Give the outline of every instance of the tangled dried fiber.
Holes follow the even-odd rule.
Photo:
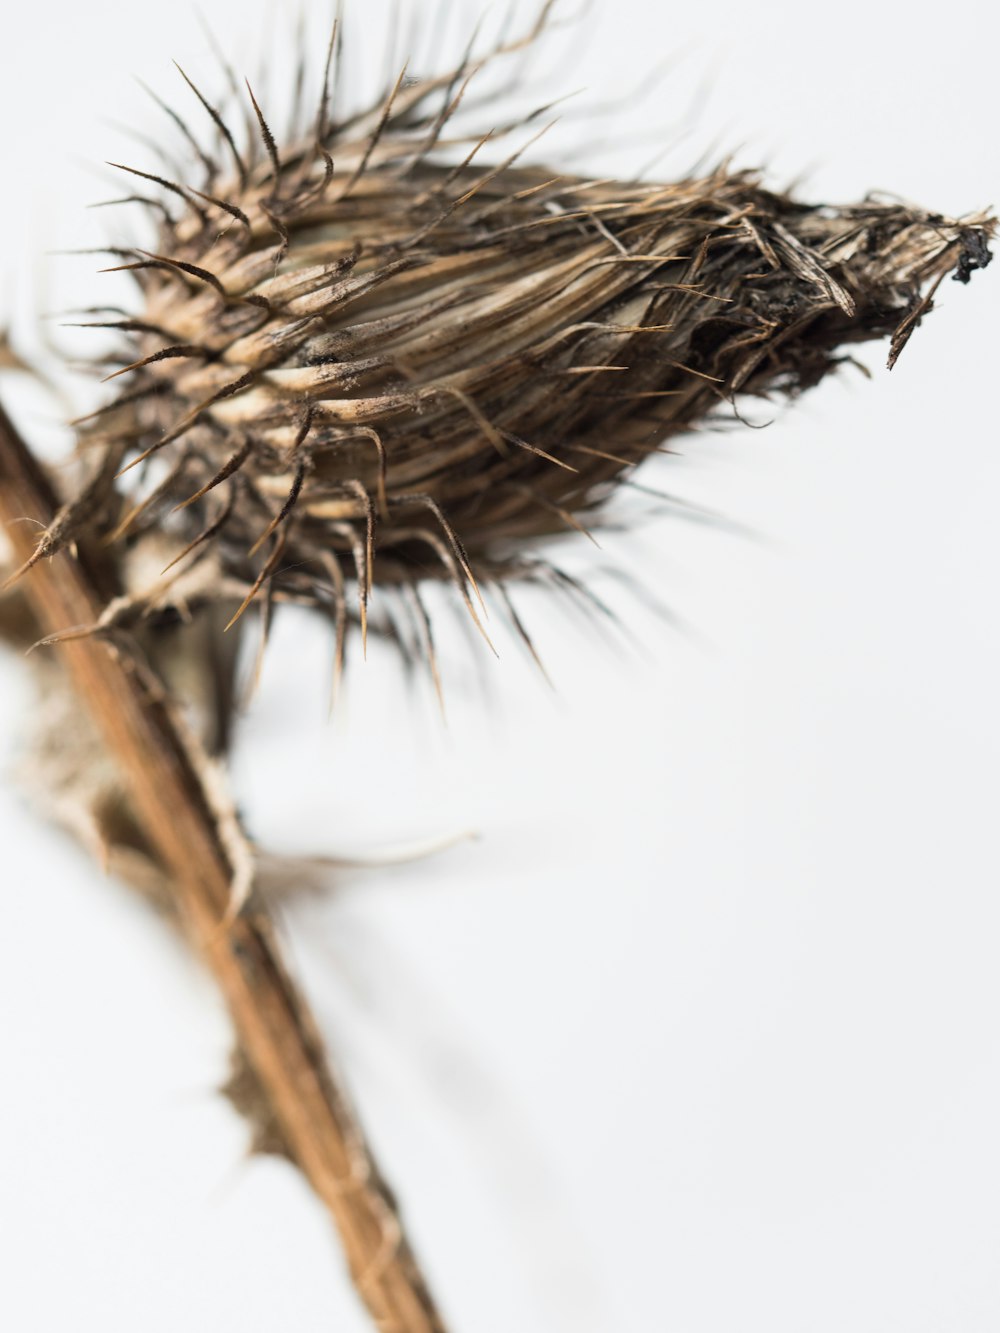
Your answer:
[[[120,393],[80,427],[80,449],[98,456],[90,484],[41,539],[32,560],[51,554],[89,529],[131,544],[152,530],[170,535],[174,581],[206,561],[195,599],[226,595],[238,616],[257,599],[266,618],[275,597],[321,608],[336,624],[338,668],[351,619],[365,632],[372,589],[407,589],[433,666],[432,630],[417,587],[426,577],[450,579],[478,624],[482,586],[536,576],[545,565],[533,549],[541,538],[590,525],[612,490],[665,441],[722,408],[736,413],[737,394],[799,393],[843,361],[843,345],[891,335],[891,367],[947,273],[963,281],[989,261],[994,221],[982,213],[958,219],[872,198],[854,206],[808,205],[764,187],[757,173],[726,167],[666,185],[590,178],[519,164],[522,148],[481,166],[492,144],[543,117],[546,108],[507,123],[458,129],[475,75],[527,43],[503,44],[441,76],[414,79],[405,70],[376,104],[337,119],[332,110],[343,44],[335,25],[314,121],[279,144],[249,84],[239,94],[247,128],[243,136],[189,80],[194,108],[212,125],[215,141],[205,146],[175,110],[199,173],[178,181],[150,169],[122,168],[160,192],[145,201],[159,222],[153,249],[118,249],[114,257],[139,283],[141,309],[90,322],[127,340],[109,368]],[[549,18],[546,4],[530,43]]]

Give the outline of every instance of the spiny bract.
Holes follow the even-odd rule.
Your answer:
[[[242,143],[212,102],[189,85],[215,132],[215,146],[204,148],[174,111],[201,167],[197,185],[126,167],[160,189],[156,249],[117,252],[142,289],[140,314],[99,323],[128,335],[130,350],[116,371],[125,390],[86,425],[81,441],[104,452],[88,497],[69,507],[38,549],[44,555],[75,534],[84,511],[130,542],[150,526],[169,530],[185,553],[174,573],[210,555],[240,609],[276,596],[324,608],[337,624],[339,661],[355,587],[363,627],[372,586],[407,588],[430,634],[416,584],[427,576],[451,579],[475,618],[480,585],[538,573],[537,539],[584,524],[619,480],[669,438],[742,392],[797,391],[814,384],[839,361],[842,344],[892,334],[891,365],[947,272],[963,279],[988,261],[993,222],[983,214],[955,221],[919,209],[870,200],[853,207],[810,206],[764,188],[756,174],[724,168],[671,184],[593,179],[517,164],[518,152],[489,167],[478,165],[489,144],[535,116],[470,136],[451,133],[471,78],[488,62],[525,44],[503,46],[438,78],[399,77],[387,96],[366,111],[336,119],[330,109],[341,44],[335,28],[314,127],[279,146],[252,91],[229,87],[251,113]]]

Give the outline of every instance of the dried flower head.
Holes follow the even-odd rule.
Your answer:
[[[407,1241],[397,1205],[327,1064],[309,1008],[288,975],[260,889],[267,879],[222,779],[232,717],[237,642],[218,631],[256,603],[267,627],[272,599],[294,600],[328,613],[336,626],[339,663],[352,614],[365,632],[372,588],[408,592],[433,669],[431,630],[417,586],[425,578],[449,579],[478,623],[479,588],[544,571],[536,545],[564,528],[584,529],[631,470],[670,438],[747,394],[796,393],[820,381],[850,343],[891,334],[892,365],[949,272],[962,281],[988,262],[994,220],[982,214],[956,220],[871,198],[854,207],[807,206],[728,166],[671,184],[595,179],[524,165],[517,151],[484,167],[491,145],[542,113],[467,134],[460,127],[471,81],[484,65],[525,45],[512,42],[441,77],[399,78],[376,104],[350,115],[333,112],[341,42],[335,27],[313,125],[276,137],[254,92],[231,83],[225,115],[191,83],[190,93],[213,128],[205,144],[176,111],[169,112],[191,149],[194,175],[130,167],[158,229],[153,246],[113,252],[139,284],[141,308],[100,312],[95,325],[125,335],[126,349],[109,368],[119,394],[78,426],[83,479],[57,514],[51,482],[0,408],[0,518],[12,526],[27,516],[49,524],[30,557],[23,525],[10,543],[24,570],[74,542],[80,556],[40,570],[2,608],[0,634],[17,641],[85,640],[38,666],[44,696],[33,768],[50,806],[101,858],[170,906],[217,975],[240,1042],[225,1092],[253,1124],[253,1149],[286,1154],[301,1167],[338,1226],[356,1288],[378,1327],[438,1333],[445,1327]]]
[[[188,81],[218,140],[206,148],[174,112],[196,155],[197,183],[125,167],[160,190],[156,249],[119,251],[119,264],[138,281],[143,303],[138,315],[100,323],[128,335],[129,347],[111,376],[123,387],[81,436],[104,451],[96,482],[38,548],[45,555],[100,511],[119,537],[165,527],[176,539],[181,570],[212,554],[204,595],[221,579],[243,609],[277,595],[324,608],[337,624],[340,656],[354,590],[363,629],[372,587],[411,587],[426,577],[450,578],[476,619],[480,583],[530,574],[537,539],[585,526],[618,482],[667,440],[743,394],[798,393],[839,364],[843,345],[891,334],[891,366],[948,272],[963,280],[988,261],[993,222],[983,214],[958,220],[873,198],[851,207],[810,206],[765,188],[756,173],[726,168],[670,184],[594,179],[518,164],[519,151],[486,167],[479,161],[513,123],[469,135],[450,132],[472,77],[511,45],[435,78],[400,77],[376,106],[336,119],[329,98],[342,44],[335,28],[314,125],[280,145],[249,85],[241,93],[251,128],[242,140],[212,102]]]

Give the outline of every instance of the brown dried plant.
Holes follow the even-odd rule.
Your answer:
[[[983,213],[958,219],[872,198],[851,206],[810,205],[766,187],[758,174],[726,165],[672,184],[588,177],[521,163],[525,145],[498,154],[500,141],[544,122],[548,107],[505,121],[487,96],[470,106],[476,76],[532,42],[549,21],[551,0],[526,38],[465,59],[446,75],[416,78],[404,70],[374,105],[334,114],[343,40],[335,24],[314,116],[278,140],[253,90],[230,83],[227,115],[184,75],[194,110],[211,129],[206,141],[176,109],[168,112],[191,148],[192,175],[175,180],[163,166],[124,166],[156,221],[156,242],[112,252],[139,287],[134,311],[98,309],[88,323],[124,337],[106,367],[119,392],[78,425],[79,487],[63,495],[0,417],[0,509],[8,523],[29,513],[45,525],[38,541],[11,527],[21,566],[6,609],[8,632],[63,645],[52,671],[67,673],[94,718],[82,757],[48,744],[48,781],[87,787],[70,821],[97,850],[172,904],[218,977],[233,1013],[241,1046],[231,1096],[254,1119],[259,1146],[280,1149],[299,1164],[328,1205],[341,1232],[356,1284],[380,1328],[411,1331],[443,1327],[360,1131],[332,1078],[307,1010],[284,971],[264,909],[252,896],[253,857],[212,756],[224,754],[232,722],[234,651],[222,633],[255,605],[266,629],[275,602],[305,603],[333,621],[338,672],[352,623],[365,635],[371,598],[403,593],[415,610],[425,654],[436,676],[432,629],[418,586],[426,579],[448,580],[478,625],[483,586],[498,586],[517,633],[529,638],[506,590],[552,570],[538,543],[568,529],[585,532],[617,485],[670,438],[718,412],[738,413],[737,395],[799,394],[843,362],[847,344],[889,336],[891,368],[948,274],[962,281],[988,262],[995,221]],[[201,701],[200,737],[176,701]]]
[[[615,485],[674,435],[744,394],[799,393],[842,362],[844,345],[891,334],[890,367],[949,272],[962,280],[987,261],[992,222],[983,214],[956,220],[913,207],[869,200],[849,208],[807,204],[765,188],[757,173],[720,166],[705,175],[668,184],[593,179],[517,164],[524,146],[485,167],[478,159],[503,138],[544,118],[545,106],[507,124],[451,131],[476,74],[525,43],[511,43],[437,78],[399,77],[380,103],[335,120],[330,108],[342,43],[335,27],[314,123],[280,148],[248,83],[241,100],[250,126],[245,143],[194,84],[191,100],[217,132],[217,145],[197,148],[197,177],[179,181],[131,165],[121,169],[160,190],[149,206],[159,221],[154,249],[119,249],[117,259],[139,284],[140,309],[121,318],[90,321],[127,338],[108,378],[125,387],[81,428],[80,449],[100,455],[90,484],[40,540],[32,560],[53,553],[89,526],[128,542],[153,529],[176,540],[171,569],[214,558],[240,614],[258,597],[265,608],[275,596],[315,605],[337,624],[339,664],[353,586],[363,634],[373,588],[416,587],[428,575],[451,580],[477,624],[481,585],[531,574],[539,539],[570,529],[584,531]]]

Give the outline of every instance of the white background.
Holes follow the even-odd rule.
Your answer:
[[[552,694],[503,634],[496,663],[443,620],[438,631],[449,659],[447,730],[424,683],[411,692],[379,647],[353,669],[334,722],[325,720],[330,644],[301,621],[285,622],[238,752],[237,788],[256,837],[278,851],[362,852],[472,827],[481,837],[422,863],[337,875],[327,897],[291,898],[282,909],[286,939],[380,1152],[454,1333],[994,1333],[1000,1325],[1000,975],[996,966],[998,758],[996,270],[963,289],[952,282],[890,376],[880,347],[865,354],[874,380],[849,372],[790,410],[750,405],[767,429],[692,437],[645,478],[726,515],[731,528],[654,517],[635,537],[606,533],[599,556],[573,549],[566,559],[638,570],[682,624],[673,629],[608,580],[600,584],[638,642],[584,624],[538,595],[520,603],[558,688]],[[3,929],[0,939],[0,1324],[14,1333],[73,1330],[215,1333],[365,1329],[323,1214],[289,1167],[244,1159],[245,1130],[213,1092],[226,1062],[228,1028],[209,984],[149,912],[31,814],[10,782],[0,792]],[[683,57],[641,106],[554,132],[602,170],[632,170],[693,113],[693,129],[657,170],[676,173],[712,145],[771,168],[779,184],[807,169],[804,194],[845,201],[879,186],[955,214],[996,201],[995,37],[983,13],[870,3],[683,6],[596,0],[583,31],[562,37],[539,96],[584,85],[593,101],[628,94],[664,55]],[[80,166],[114,157],[150,164],[105,118],[157,135],[164,122],[130,79],[136,73],[193,114],[169,58],[217,88],[196,18],[184,7],[95,1],[19,7],[0,54],[3,191],[0,294],[29,350],[35,338],[28,310],[114,299],[94,260],[45,259],[44,250],[96,243],[123,222],[83,205],[123,191]],[[204,0],[204,10],[242,69],[286,22],[274,4]],[[21,663],[0,660],[0,733],[8,765],[30,694]],[[386,9],[355,3],[356,64],[381,68]],[[9,381],[24,429],[51,436],[52,402]],[[479,5],[455,5],[454,34]]]

